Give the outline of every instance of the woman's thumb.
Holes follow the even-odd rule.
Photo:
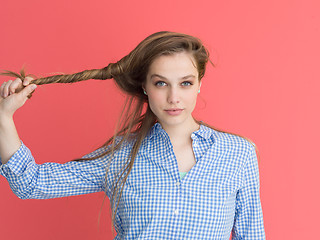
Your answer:
[[[30,85],[26,87],[22,90],[24,98],[25,97],[26,97],[31,93],[37,88],[37,85],[33,84]]]

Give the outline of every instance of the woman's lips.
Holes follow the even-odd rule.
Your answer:
[[[172,116],[178,115],[184,110],[182,109],[170,109],[168,110],[164,110],[170,115],[174,115]]]

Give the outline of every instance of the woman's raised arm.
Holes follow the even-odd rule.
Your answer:
[[[6,178],[13,192],[21,199],[44,199],[62,197],[103,191],[110,192],[109,188],[105,189],[105,177],[108,160],[108,156],[94,160],[82,161],[73,161],[62,164],[60,163],[48,162],[41,164],[36,163],[30,151],[19,138],[13,119],[14,112],[24,104],[32,92],[34,84],[29,84],[32,78],[28,78],[26,82],[22,83],[21,79],[17,78],[16,80],[3,83],[0,88],[0,174]],[[106,150],[106,148],[100,148],[83,157],[91,157],[96,156]]]
[[[22,107],[28,98],[28,95],[32,93],[37,85],[33,84],[28,85],[32,79],[31,77],[26,77],[23,83],[20,78],[15,79],[14,81],[10,80],[2,84],[0,88],[0,156],[2,164],[6,164],[12,155],[18,150],[21,145],[20,141],[13,119],[13,114],[18,108]]]

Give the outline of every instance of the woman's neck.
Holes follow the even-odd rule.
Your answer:
[[[173,126],[163,126],[161,125],[163,128],[168,134],[173,145],[181,145],[190,144],[191,142],[191,134],[195,131],[199,130],[200,126],[200,125],[193,120],[189,123],[183,124],[178,124],[177,126],[171,125]]]

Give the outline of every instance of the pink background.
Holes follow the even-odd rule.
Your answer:
[[[319,1],[304,0],[271,0],[267,1],[245,0],[214,1],[210,0],[185,1],[107,1],[103,0],[73,1],[12,0],[1,2],[0,25],[1,29],[0,46],[0,69],[18,71],[24,63],[28,73],[46,76],[59,72],[72,73],[94,68],[102,68],[128,54],[139,42],[152,33],[163,30],[182,32],[197,36],[203,41],[211,53],[211,59],[217,65],[215,69],[209,64],[202,86],[194,116],[219,128],[246,136],[253,140],[259,148],[261,160],[260,165],[261,197],[267,240],[317,239],[320,209],[318,188],[319,178],[319,89],[320,24]],[[62,163],[84,155],[100,145],[110,136],[124,99],[124,94],[117,89],[113,81],[90,81],[72,84],[56,84],[39,86],[33,96],[14,116],[19,136],[30,149],[38,164],[51,161]],[[103,192],[85,195],[45,200],[21,200],[13,194],[5,178],[0,177],[1,239],[13,240],[24,239],[111,239],[109,201],[105,202],[99,232],[97,226],[98,215],[102,202]],[[11,78],[1,76],[0,83]]]

